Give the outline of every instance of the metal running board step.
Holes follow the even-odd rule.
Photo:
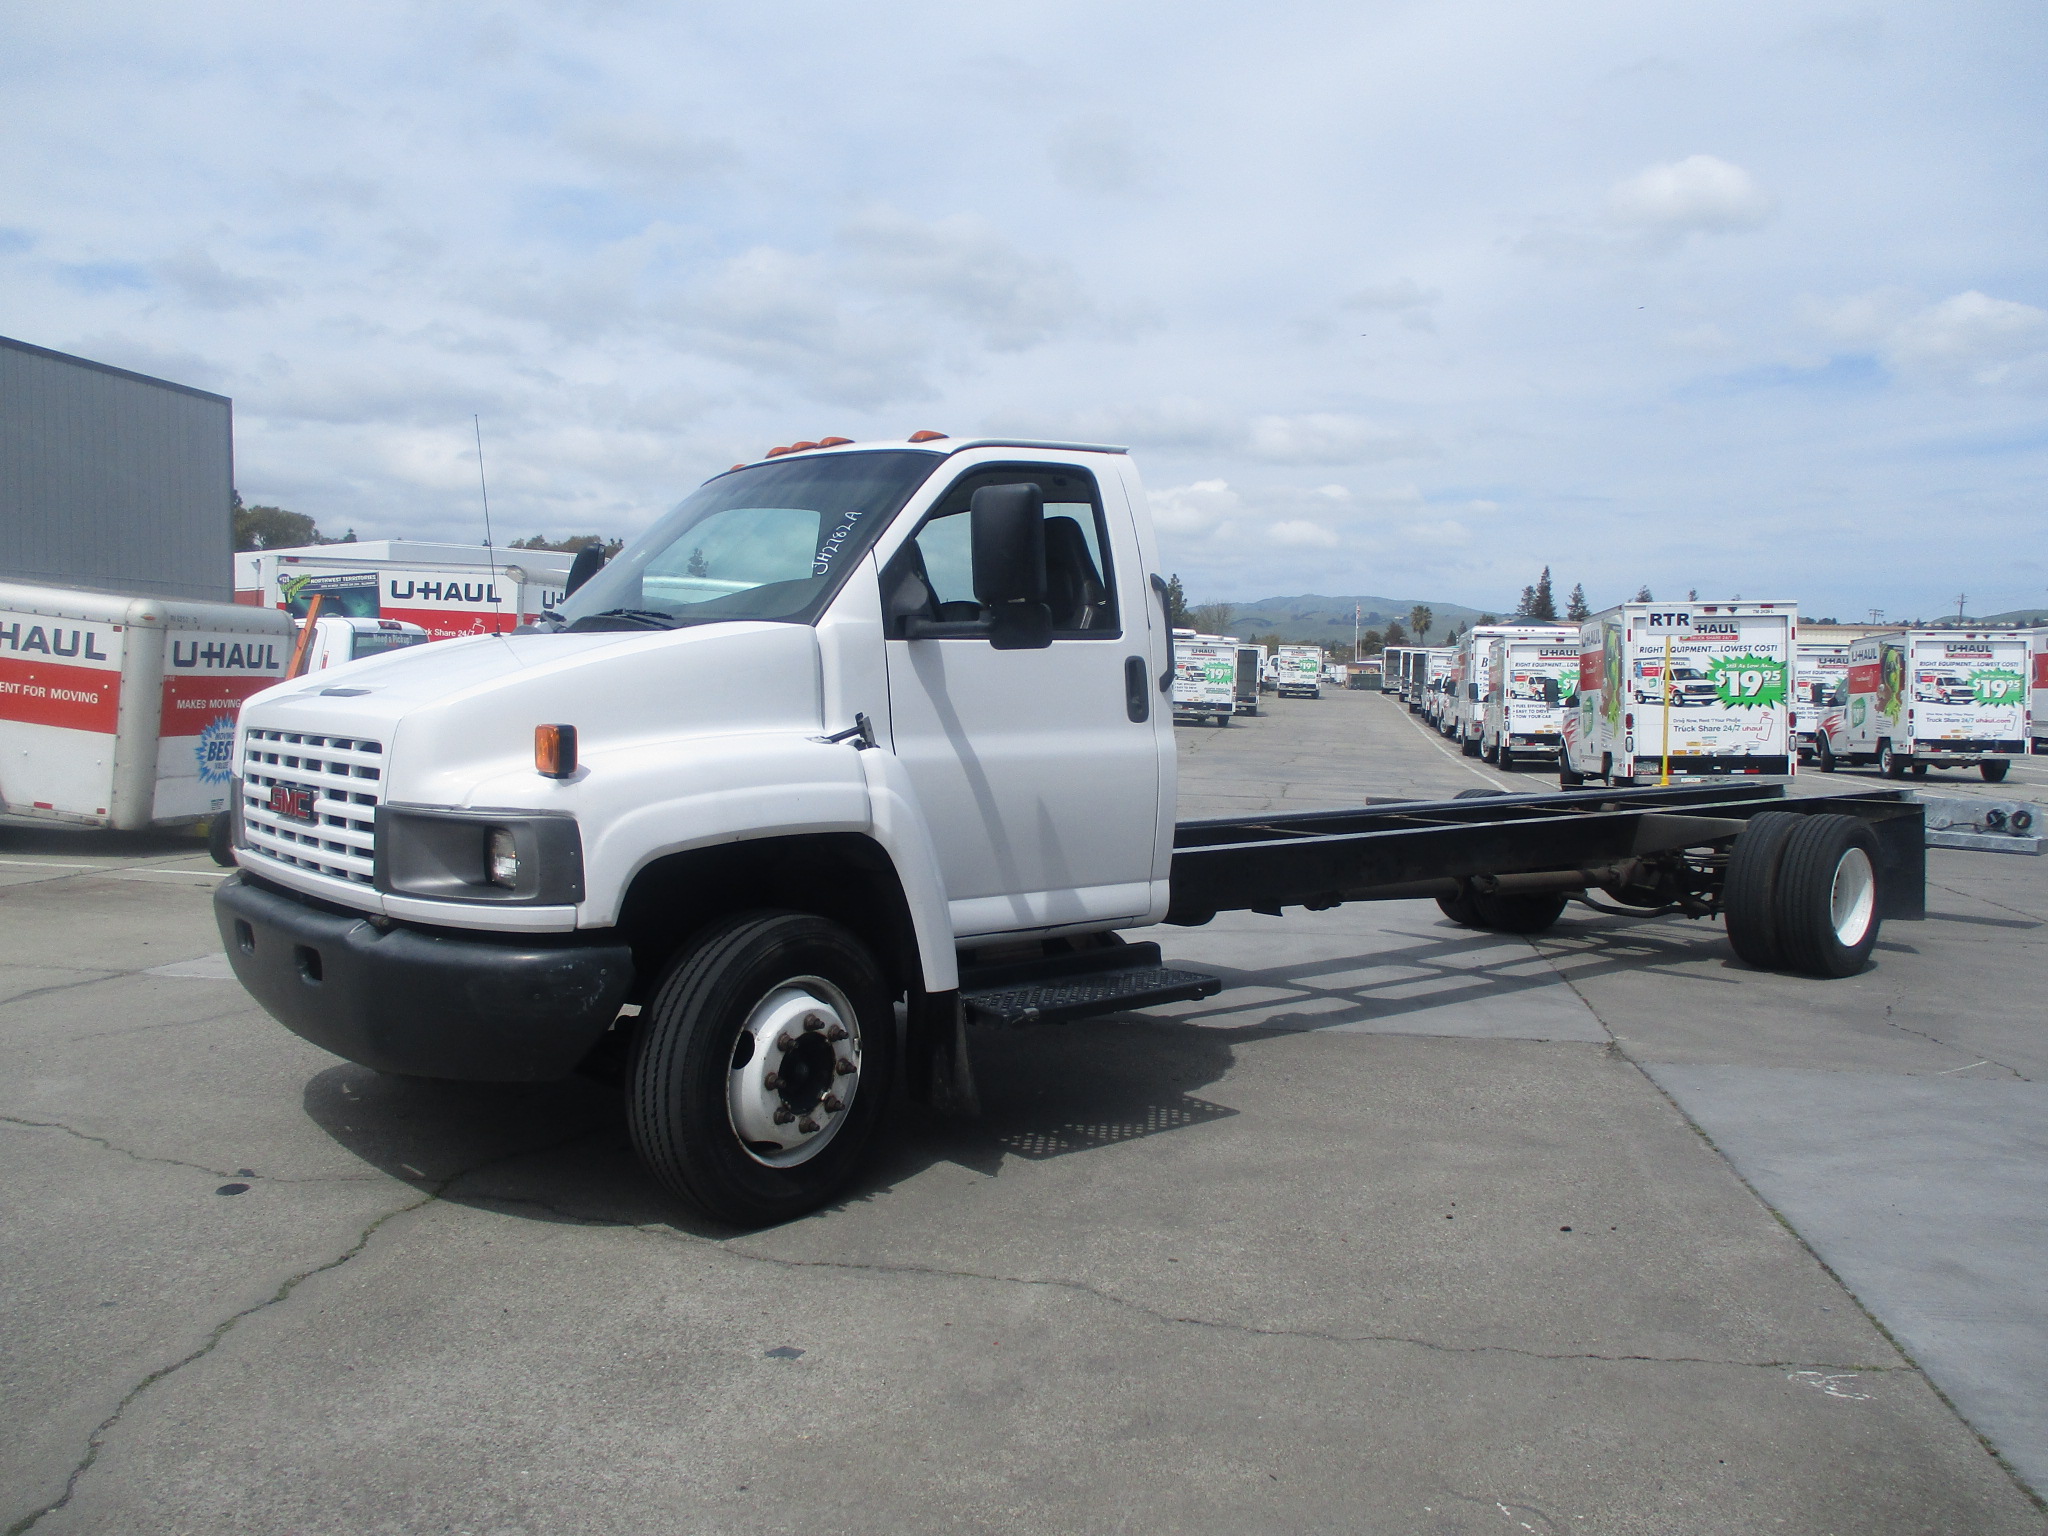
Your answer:
[[[1223,990],[1221,978],[1163,965],[1156,943],[1111,946],[1082,954],[1049,957],[1043,961],[986,967],[962,975],[962,1002],[968,1023],[1003,1026],[1056,1023],[1152,1005],[1209,997]]]

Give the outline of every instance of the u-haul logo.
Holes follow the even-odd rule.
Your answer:
[[[98,648],[103,635],[92,629],[66,628],[56,625],[47,626],[16,621],[0,625],[0,644],[15,653],[104,661],[109,659],[108,653]]]
[[[1740,629],[1738,624],[1730,620],[1702,619],[1691,626],[1693,634],[1700,635],[1740,636]]]
[[[1944,646],[1944,655],[1951,658],[1991,659],[1993,652],[1989,644],[1947,643]]]

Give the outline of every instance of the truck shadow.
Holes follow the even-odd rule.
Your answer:
[[[387,1077],[348,1063],[319,1072],[303,1089],[307,1118],[362,1162],[445,1202],[546,1222],[608,1226],[656,1226],[716,1240],[733,1230],[696,1217],[658,1185],[637,1160],[625,1129],[618,1088],[582,1079],[542,1084],[473,1084]],[[874,1150],[838,1205],[874,1200],[937,1163],[952,1163],[994,1178],[1010,1156],[1036,1160],[1087,1152],[1139,1138],[1202,1125],[1237,1113],[1193,1091],[1226,1075],[1235,1057],[1227,1035],[1167,1020],[1131,1016],[1072,1026],[973,1034],[973,1051],[984,1113],[972,1120],[951,1120],[910,1102],[898,1084]]]

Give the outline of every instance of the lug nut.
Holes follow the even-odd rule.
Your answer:
[[[822,1030],[826,1026],[823,1018],[815,1013],[804,1017],[802,1028],[806,1031],[813,1032]]]
[[[794,1049],[797,1043],[796,1038],[786,1032],[778,1034],[776,1042],[777,1048],[785,1053]]]
[[[807,1116],[798,1122],[797,1128],[800,1133],[807,1134],[815,1134],[820,1128],[818,1122],[812,1118]]]
[[[772,1091],[778,1089],[780,1084],[779,1074],[772,1070],[764,1074],[763,1083],[764,1088]]]
[[[842,1025],[834,1024],[826,1033],[826,1038],[829,1042],[836,1043],[849,1038],[849,1033]]]
[[[822,1107],[829,1113],[835,1114],[843,1110],[845,1106],[843,1101],[834,1094],[828,1093],[822,1099]]]
[[[858,1070],[855,1064],[846,1058],[838,1058],[835,1062],[835,1075],[842,1076],[852,1075]]]
[[[786,1106],[777,1106],[773,1114],[774,1123],[780,1125],[790,1123],[795,1117],[794,1112]]]

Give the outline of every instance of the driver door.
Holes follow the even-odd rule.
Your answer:
[[[1160,770],[1153,714],[1163,705],[1148,682],[1145,611],[1121,612],[1116,574],[1139,569],[1135,536],[1118,486],[1113,515],[1092,472],[1071,464],[1031,463],[972,467],[947,489],[883,572],[891,742],[918,791],[944,874],[955,934],[963,938],[1145,916],[1151,908],[1158,841]],[[980,486],[1035,482],[1043,492],[1053,640],[1043,649],[996,650],[985,637],[903,638],[905,617],[957,622],[981,616],[972,588],[968,501]],[[1128,685],[1133,656],[1144,680],[1142,712]]]

